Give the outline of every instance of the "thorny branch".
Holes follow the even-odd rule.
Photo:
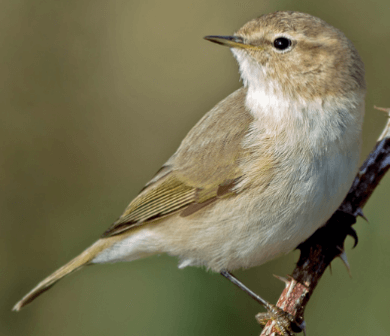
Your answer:
[[[287,279],[280,278],[285,281],[286,285],[276,305],[290,314],[297,321],[303,321],[304,310],[314,290],[325,270],[336,257],[340,257],[349,270],[348,262],[344,250],[344,240],[349,235],[355,239],[355,247],[357,243],[357,235],[352,226],[356,221],[356,216],[364,216],[361,210],[387,171],[390,167],[390,109],[374,107],[388,113],[389,119],[385,128],[372,151],[361,167],[348,194],[339,208],[328,221],[326,225],[317,230],[308,240],[298,246],[301,252],[299,260],[291,276]],[[277,328],[275,320],[270,319],[267,323],[260,336],[280,335],[284,336],[281,331]],[[261,323],[263,314],[259,313],[257,318]]]

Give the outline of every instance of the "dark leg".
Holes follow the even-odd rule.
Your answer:
[[[270,310],[270,303],[263,299],[258,295],[252,291],[242,283],[233,275],[227,271],[222,271],[221,274],[223,276],[229,280],[238,287],[245,292],[255,300],[261,304],[262,306],[268,310]]]

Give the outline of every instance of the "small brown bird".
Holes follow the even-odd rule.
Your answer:
[[[41,282],[13,308],[18,311],[67,274],[89,264],[134,260],[162,252],[180,258],[180,268],[188,266],[203,266],[216,272],[224,272],[258,265],[294,249],[327,221],[340,204],[350,188],[358,167],[365,94],[364,66],[354,46],[340,31],[318,18],[300,12],[277,12],[262,16],[247,23],[232,36],[206,36],[207,40],[230,47],[237,60],[244,85],[219,103],[200,120],[184,139],[178,149],[130,204],[120,218],[89,248]]]

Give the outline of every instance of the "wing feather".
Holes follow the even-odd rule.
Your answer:
[[[245,107],[245,99],[246,89],[242,88],[232,94],[206,114],[188,134],[177,151],[157,173],[134,200],[128,206],[121,217],[104,233],[103,237],[119,234],[131,228],[153,220],[160,219],[183,210],[182,216],[186,217],[208,206],[221,197],[231,197],[235,194],[233,190],[235,184],[240,178],[242,173],[239,168],[239,162],[247,154],[243,148],[242,144],[244,136],[248,132],[252,117]]]

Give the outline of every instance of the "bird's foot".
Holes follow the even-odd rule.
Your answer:
[[[260,313],[255,316],[260,325],[265,326],[270,320],[275,322],[273,326],[278,330],[278,332],[284,336],[291,336],[302,331],[305,332],[305,322],[299,323],[296,321],[295,317],[288,313],[283,310],[277,306],[268,303],[268,312],[264,313]]]
[[[290,336],[300,332],[305,331],[305,321],[298,322],[296,318],[292,315],[285,311],[279,307],[271,304],[267,301],[262,298],[252,291],[242,283],[234,276],[230,272],[226,271],[222,271],[221,274],[227,279],[244,291],[250,296],[262,305],[269,312],[265,313],[260,313],[258,320],[260,324],[267,324],[268,321],[271,320],[275,321],[275,326],[283,336]]]
[[[256,319],[259,324],[263,327],[268,323],[268,321],[272,319],[270,314],[267,312],[263,312],[265,313],[259,313],[256,315]]]

